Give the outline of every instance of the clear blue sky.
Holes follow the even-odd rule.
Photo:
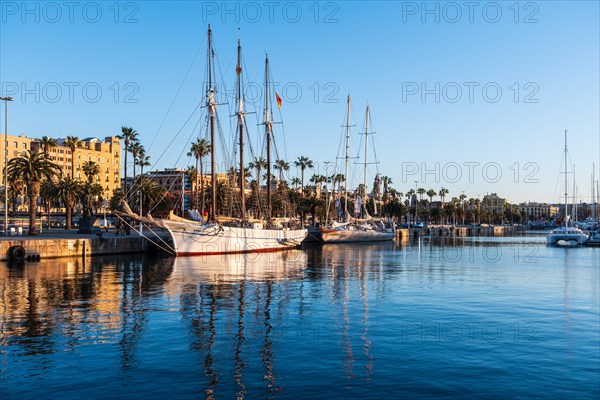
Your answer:
[[[123,125],[135,127],[157,168],[186,165],[191,162],[185,155],[187,144],[198,133],[199,111],[184,125],[202,99],[208,22],[213,28],[217,58],[228,88],[233,87],[237,33],[243,42],[246,81],[262,85],[264,54],[269,53],[271,67],[283,104],[278,120],[283,120],[286,152],[281,154],[291,161],[304,154],[316,162],[317,173],[325,174],[324,161],[335,161],[344,121],[346,95],[352,96],[353,153],[360,138],[367,101],[371,105],[379,172],[392,178],[394,187],[403,193],[416,185],[428,188],[448,187],[451,198],[464,191],[468,196],[496,192],[512,201],[559,201],[562,189],[559,183],[564,129],[568,129],[571,158],[576,165],[578,185],[582,200],[589,201],[592,163],[600,164],[599,2],[595,1],[565,2],[475,2],[471,9],[462,2],[428,2],[426,11],[422,2],[158,2],[76,2],[73,7],[61,2],[1,2],[0,73],[3,95],[12,95],[16,101],[9,105],[9,133],[34,137],[75,135],[80,137],[117,135]],[[231,135],[228,105],[219,107],[226,142]],[[257,136],[256,116],[250,115],[253,138]],[[354,182],[363,179],[356,172]],[[279,125],[276,134],[283,135]]]

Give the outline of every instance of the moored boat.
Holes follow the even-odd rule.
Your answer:
[[[395,224],[391,222],[385,223],[382,218],[377,219],[371,218],[366,211],[367,195],[367,175],[368,155],[369,125],[370,109],[367,105],[365,116],[365,143],[364,166],[364,179],[362,187],[362,193],[357,194],[355,207],[360,214],[361,210],[367,218],[360,219],[350,217],[348,210],[348,187],[350,135],[350,96],[347,97],[347,116],[345,136],[345,171],[344,178],[345,182],[344,199],[344,214],[345,222],[341,223],[333,222],[328,226],[321,228],[322,242],[327,243],[373,242],[393,240],[396,235],[395,228]],[[373,202],[375,209],[378,206],[374,197]]]
[[[588,235],[584,234],[582,230],[576,227],[569,227],[568,204],[568,159],[567,136],[567,130],[565,130],[564,164],[565,183],[564,207],[565,211],[564,220],[564,227],[560,227],[553,230],[546,236],[547,244],[552,246],[573,247],[585,244],[588,239]]]
[[[245,178],[241,172],[239,178],[240,213],[239,218],[222,218],[217,215],[216,146],[211,145],[211,202],[207,222],[196,211],[197,220],[175,216],[172,212],[169,218],[159,219],[135,216],[127,206],[124,215],[148,224],[164,228],[168,231],[172,239],[172,252],[179,256],[186,256],[277,251],[297,247],[307,235],[307,229],[295,228],[297,224],[289,220],[284,222],[271,218],[270,167],[272,124],[269,101],[269,61],[267,56],[265,62],[265,109],[263,125],[265,126],[267,163],[267,196],[268,206],[264,219],[248,219],[245,213],[244,186]],[[215,98],[216,90],[213,80],[213,59],[215,53],[212,47],[212,32],[209,25],[208,32],[208,65],[206,99],[206,108],[208,112],[208,129],[210,133],[210,144],[217,143],[215,139],[215,122],[218,121],[216,110],[217,102]],[[236,133],[239,147],[239,170],[244,172],[244,154],[245,112],[243,107],[241,77],[242,68],[241,61],[241,46],[238,40],[238,59],[236,68],[237,80],[237,129]]]

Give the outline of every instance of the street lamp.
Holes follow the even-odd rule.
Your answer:
[[[13,101],[13,97],[0,97],[0,101],[4,101],[5,105],[5,134],[4,157],[4,171],[3,175],[4,191],[4,236],[8,236],[8,183],[7,174],[8,152],[8,134],[7,132],[8,128],[7,105],[9,101]]]

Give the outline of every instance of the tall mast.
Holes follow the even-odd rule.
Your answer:
[[[208,31],[208,82],[207,105],[210,121],[210,134],[211,156],[211,206],[209,220],[213,222],[217,220],[216,187],[217,180],[216,177],[216,156],[215,133],[214,124],[216,108],[214,97],[214,91],[212,79],[213,61],[214,53],[212,47],[212,32],[209,24]]]
[[[239,138],[240,158],[240,168],[239,179],[241,207],[240,216],[242,220],[245,219],[245,193],[244,189],[245,185],[244,150],[244,138],[243,134],[244,122],[244,118],[242,94],[241,81],[241,75],[242,71],[241,64],[241,46],[240,41],[238,38],[237,68],[236,66],[237,80],[237,99],[239,108],[237,113],[238,119]]]
[[[595,192],[594,188],[595,176],[595,163],[593,163],[592,173],[591,182],[591,214],[592,220],[594,223],[595,219],[596,212],[595,201]]]
[[[568,218],[568,214],[567,210],[568,204],[567,205],[568,197],[567,199],[568,193],[568,178],[567,174],[568,170],[567,163],[567,130],[565,130],[565,147],[564,151],[565,173],[565,230],[568,226],[567,219]]]
[[[270,114],[269,103],[269,66],[268,53],[265,60],[265,122],[264,120],[265,127],[266,141],[267,183],[267,204],[266,217],[268,222],[271,218],[271,158],[270,156],[271,140],[272,123]]]
[[[345,211],[344,220],[346,220],[348,213],[348,185],[349,163],[349,156],[350,134],[350,95],[348,95],[347,100],[347,117],[346,134],[345,171],[344,181],[345,185],[345,202],[344,209]]]
[[[365,125],[365,150],[364,171],[364,175],[363,180],[365,199],[363,199],[363,205],[366,200],[367,194],[367,178],[368,148],[368,138],[369,116],[369,106],[368,104],[366,108]]]
[[[574,163],[573,178],[573,188],[572,207],[572,221],[574,224],[577,220],[577,215],[576,196],[576,189],[575,170],[575,165]]]

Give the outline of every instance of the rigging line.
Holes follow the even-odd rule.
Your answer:
[[[195,113],[198,109],[199,107],[199,103],[194,110],[192,112],[188,118],[184,123],[171,142],[165,149],[161,154],[156,161],[155,166],[159,164],[158,163],[162,158],[168,150],[169,148],[175,141],[174,139],[176,139],[185,127]],[[134,187],[130,187],[127,193],[128,195],[131,194]],[[178,162],[180,157],[181,157],[181,153],[179,157],[176,162],[177,163]],[[194,129],[198,126],[199,121]]]
[[[179,177],[179,173],[173,176],[173,182],[169,185],[168,189],[163,192],[160,198],[153,207],[148,210],[148,214],[155,210],[166,197],[171,192]],[[192,131],[192,133],[188,139],[189,142],[199,124],[201,119],[199,119]],[[176,160],[175,164],[179,163],[182,155],[185,151],[185,147]],[[182,180],[182,191],[185,191],[185,177]],[[182,171],[182,175],[186,173],[185,171]],[[157,174],[159,173],[157,170]],[[183,203],[182,208],[183,210]]]
[[[175,143],[175,139],[179,136],[185,127],[199,108],[201,107],[201,103],[198,103],[194,109],[189,116],[175,135],[170,139],[172,139],[171,141],[166,147],[156,160],[155,165],[157,167],[158,163],[162,158],[168,151],[171,146]],[[199,116],[202,117],[202,114]]]
[[[199,47],[181,83],[175,95],[172,100],[168,109],[160,124],[158,129],[153,138],[147,150],[150,151],[168,116],[180,92],[189,76],[193,66],[195,64],[200,53],[201,47]]]
[[[162,242],[166,244],[168,248],[163,247],[159,244],[153,241],[149,238],[143,234],[143,232],[138,231],[135,227],[130,224],[121,216],[117,214],[116,213],[117,218],[135,232],[141,235],[147,240],[154,244],[158,247],[170,254],[175,255],[174,249],[163,240],[153,231],[148,227]]]

